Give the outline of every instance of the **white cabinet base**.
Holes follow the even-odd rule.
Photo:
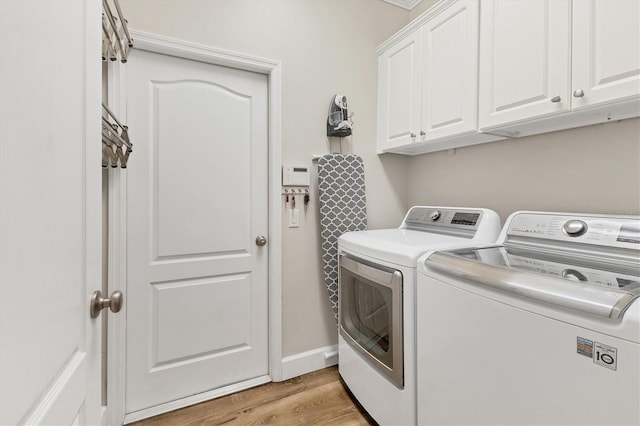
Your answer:
[[[504,136],[495,134],[481,133],[474,132],[466,135],[457,135],[450,138],[424,143],[416,143],[406,146],[384,151],[384,152],[408,155],[415,155],[433,152],[479,144],[506,139]]]
[[[545,133],[597,124],[637,117],[640,116],[640,100],[630,100],[630,101],[615,103],[608,106],[572,112],[549,118],[545,117],[535,120],[518,123],[490,131],[494,134],[513,138]]]

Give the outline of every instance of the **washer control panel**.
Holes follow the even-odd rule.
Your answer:
[[[572,243],[580,243],[612,247],[640,249],[640,218],[632,216],[626,217],[597,215],[577,216],[537,213],[522,213],[514,215],[508,226],[506,237],[525,237],[546,240],[562,241]]]
[[[612,271],[593,267],[579,266],[558,261],[554,261],[539,259],[527,256],[507,253],[506,258],[510,267],[527,271],[549,275],[577,282],[587,283],[598,286],[619,289],[636,289],[640,287],[640,275],[632,275],[618,271]]]

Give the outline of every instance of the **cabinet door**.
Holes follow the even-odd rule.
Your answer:
[[[420,94],[420,68],[419,30],[402,40],[378,57],[378,153],[391,149],[408,145],[415,141],[419,128]]]
[[[600,0],[598,1],[576,1],[573,5],[573,108],[578,109],[606,102],[640,97],[640,1],[624,1]]]
[[[479,6],[477,1],[462,1],[453,5],[422,27],[421,49],[422,53],[422,93],[420,134],[424,141],[433,140],[477,130],[478,62],[478,22]]]
[[[570,44],[571,28],[570,3],[566,0],[541,1],[537,0],[493,0],[482,2],[480,15],[481,19],[479,114],[479,124],[481,129],[495,128],[501,125],[570,111]]]

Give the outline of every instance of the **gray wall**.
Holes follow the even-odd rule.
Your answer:
[[[421,0],[410,12],[410,18],[408,19],[412,20],[416,18],[427,10],[437,2],[439,0]]]
[[[640,215],[640,118],[621,121],[455,149],[455,155],[439,152],[415,157],[409,160],[409,205],[424,204],[485,207],[496,210],[503,221],[515,210],[535,210]]]
[[[327,140],[325,124],[329,103],[333,95],[338,93],[347,96],[355,124],[353,135],[343,141],[344,152],[352,152],[363,157],[366,171],[369,220],[371,228],[397,226],[407,206],[407,159],[394,156],[378,157],[375,152],[377,81],[377,59],[375,48],[409,21],[409,12],[381,1],[371,0],[162,0],[153,1],[121,0],[122,8],[131,28],[276,60],[282,61],[282,162],[312,166],[311,156],[339,150],[339,139]],[[283,355],[286,356],[337,343],[336,327],[323,282],[320,260],[319,226],[315,186],[312,181],[312,202],[307,210],[301,208],[300,229],[288,228],[283,204],[282,292],[283,296]]]

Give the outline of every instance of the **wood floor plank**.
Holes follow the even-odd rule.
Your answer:
[[[325,384],[340,380],[340,378],[337,367],[333,366],[315,371],[298,377],[305,385],[305,389],[310,389],[314,387],[321,386]]]
[[[345,408],[347,404],[348,397],[342,390],[342,385],[338,382],[333,382],[310,389],[298,394],[258,406],[253,409],[245,410],[220,424],[231,426],[276,424],[281,425],[313,425],[317,419],[322,419]]]
[[[247,390],[131,424],[135,426],[178,426],[223,425],[227,426],[264,425],[281,425],[285,426],[308,425],[351,425],[356,426],[375,425],[374,421],[361,409],[348,393],[340,378],[336,367],[331,367],[278,383],[270,383]]]
[[[265,404],[271,401],[283,398],[289,395],[304,391],[305,386],[300,376],[280,383],[269,383],[240,392],[177,410],[132,424],[132,426],[188,425],[206,418],[213,424],[229,414],[252,408],[258,405]]]

